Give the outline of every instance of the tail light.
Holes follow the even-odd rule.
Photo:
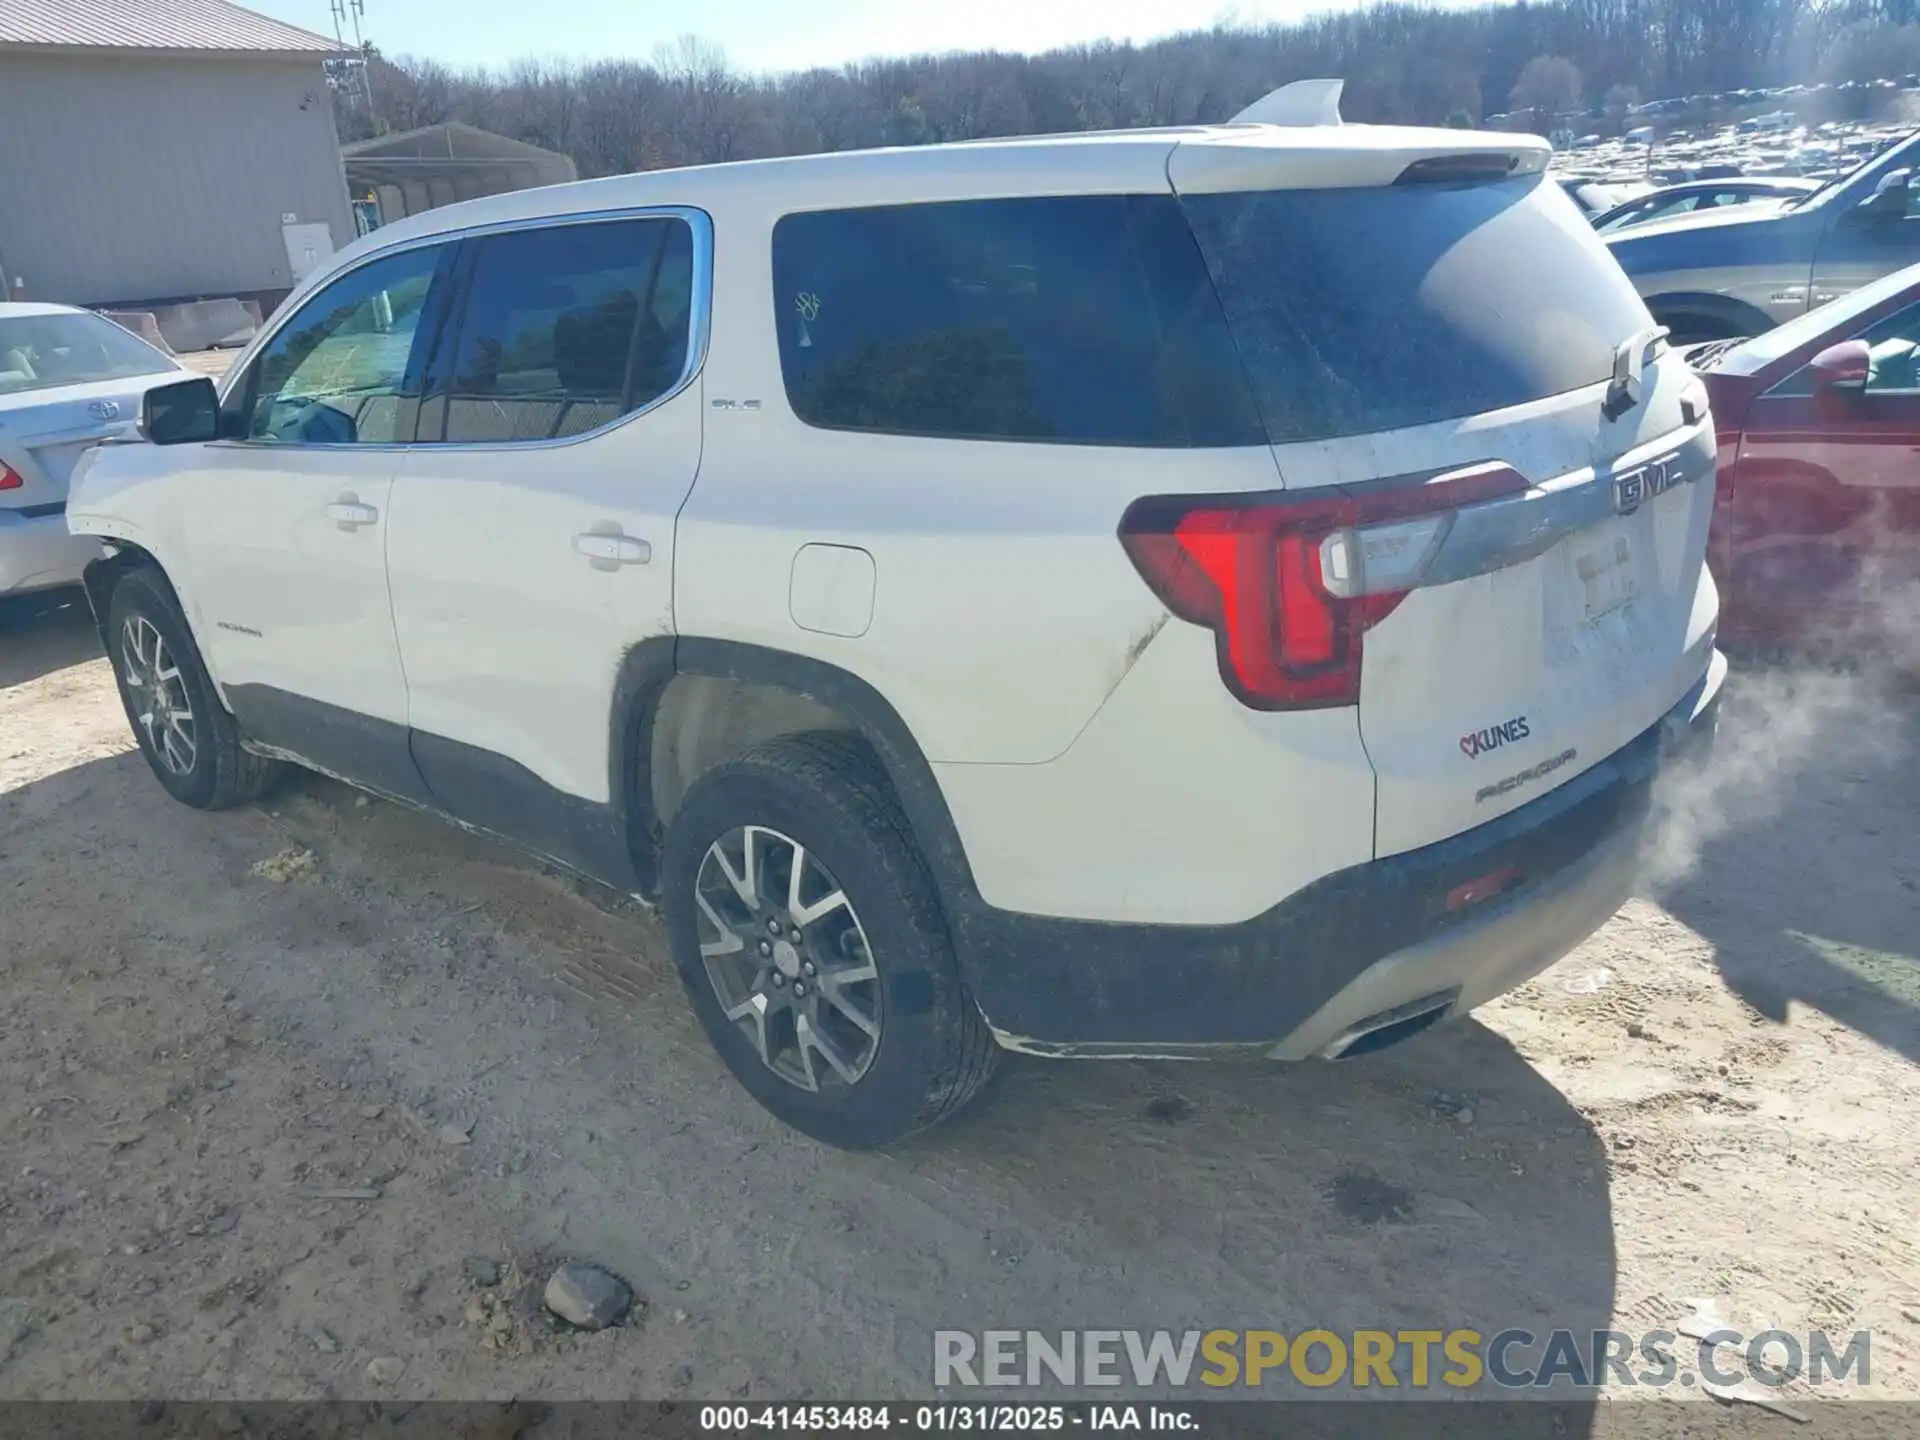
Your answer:
[[[1253,709],[1284,710],[1349,706],[1358,703],[1364,634],[1392,612],[1432,565],[1459,508],[1524,492],[1528,482],[1509,466],[1496,462],[1339,490],[1238,496],[1148,497],[1132,503],[1121,522],[1118,536],[1137,570],[1172,614],[1215,631],[1221,676],[1235,696]]]
[[[20,489],[24,486],[24,481],[18,472],[4,462],[0,460],[0,491]]]

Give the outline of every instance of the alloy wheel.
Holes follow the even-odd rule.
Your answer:
[[[878,1055],[882,1018],[879,978],[864,930],[850,901],[829,870],[799,842],[771,828],[749,825],[733,828],[708,847],[695,881],[700,954],[724,1013],[749,1039],[764,1065],[803,1091],[830,1090],[859,1083]]]
[[[170,773],[183,777],[193,770],[198,750],[193,711],[179,665],[156,628],[144,615],[134,614],[124,619],[121,638],[121,669],[132,704],[133,718],[147,739],[149,750]]]

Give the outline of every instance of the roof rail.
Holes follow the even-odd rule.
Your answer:
[[[1343,123],[1339,108],[1339,102],[1344,83],[1343,79],[1307,79],[1293,82],[1275,89],[1234,116],[1228,123],[1296,126],[1339,125]]]

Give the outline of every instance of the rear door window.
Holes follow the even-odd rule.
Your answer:
[[[1502,409],[1608,380],[1616,346],[1652,323],[1640,299],[1590,227],[1550,182],[1535,176],[1485,183],[1257,191],[1190,195],[1183,202],[1246,366],[1269,434],[1276,444],[1393,430]]]
[[[788,401],[800,419],[815,427],[947,438],[1151,447],[1264,444],[1247,384],[1194,240],[1172,196],[1089,196],[949,202],[789,214],[775,224],[772,247],[779,350]]]
[[[685,220],[665,216],[534,228],[487,236],[477,241],[452,337],[451,364],[438,363],[420,439],[432,443],[508,443],[566,438],[594,430],[665,395],[678,385],[687,365],[692,307],[692,234]]]

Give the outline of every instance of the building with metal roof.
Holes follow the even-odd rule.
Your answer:
[[[324,62],[341,54],[337,42],[220,0],[0,0],[0,297],[142,307],[202,297],[252,297],[271,307],[304,273],[355,236]]]
[[[340,50],[335,41],[219,0],[56,0],[4,0],[0,5],[0,46],[79,50],[113,49],[160,53],[236,52],[298,56],[329,55]]]
[[[569,156],[456,121],[349,143],[343,150],[345,175],[364,229],[444,205],[492,194],[577,180],[576,164]]]

